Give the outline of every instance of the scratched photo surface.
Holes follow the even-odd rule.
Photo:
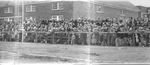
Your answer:
[[[0,65],[117,65],[115,64],[122,65],[136,65],[141,64],[145,65],[150,64],[150,4],[150,0],[0,0]]]

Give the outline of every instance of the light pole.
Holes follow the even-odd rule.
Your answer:
[[[22,4],[22,17],[21,26],[22,30],[21,28],[22,37],[21,35],[22,39],[21,41],[23,44],[24,38],[24,0],[21,0],[22,2],[21,6]]]

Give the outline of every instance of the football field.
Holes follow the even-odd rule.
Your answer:
[[[11,42],[0,42],[0,63],[14,62],[15,63],[88,63],[92,64],[101,63],[149,63],[150,61],[150,48],[148,47],[118,47],[104,46],[100,46],[82,45],[73,45],[53,44],[35,43],[29,43]]]

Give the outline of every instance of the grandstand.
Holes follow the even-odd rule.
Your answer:
[[[137,62],[140,63],[145,62],[143,63],[148,63],[149,59],[149,54],[149,45],[150,47],[149,40],[150,36],[149,31],[150,29],[148,20],[145,20],[141,18],[133,19],[134,18],[123,19],[119,19],[113,18],[115,19],[106,18],[108,19],[98,20],[83,19],[61,20],[28,20],[23,22],[24,29],[20,31],[20,28],[21,24],[17,24],[13,22],[10,25],[10,22],[6,22],[2,24],[5,27],[1,27],[1,35],[0,40],[3,42],[0,42],[0,55],[4,57],[0,62],[3,62],[9,59],[14,59],[14,57],[17,62],[24,63],[40,63],[44,62],[49,63],[65,62],[70,63],[133,63]],[[7,54],[10,56],[5,56],[5,54]],[[116,57],[119,55],[121,57]],[[12,27],[15,26],[17,27]],[[146,54],[141,54],[144,53]]]
[[[104,45],[111,46],[115,46],[119,45],[117,44],[118,42],[120,46],[149,46],[149,32],[150,28],[149,27],[149,21],[141,18],[134,19],[130,17],[131,18],[125,19],[115,19],[117,18],[112,19],[108,18],[103,20],[95,20],[85,19],[59,20],[28,20],[24,22],[24,26],[23,39],[21,30],[19,30],[19,28],[21,24],[17,24],[13,22],[6,22],[2,24],[1,31],[1,41],[21,41],[22,38],[24,42],[35,42],[41,43],[60,44],[69,44],[73,41],[79,41],[73,44],[83,44],[87,45],[87,40],[91,39],[90,44],[93,45]],[[73,33],[75,38],[71,41],[73,35]],[[114,42],[110,42],[114,40],[117,40]],[[80,41],[83,40],[85,41]],[[124,41],[125,40],[127,41]],[[123,43],[120,43],[121,42]]]

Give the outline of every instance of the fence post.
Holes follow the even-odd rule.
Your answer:
[[[21,41],[23,44],[24,41],[24,37],[23,39],[24,35],[22,30],[21,35]]]
[[[107,39],[107,44],[109,47],[110,43],[110,35],[109,31],[107,37],[108,41]]]
[[[132,33],[132,43],[135,47],[135,41],[134,34],[136,33]]]
[[[148,45],[149,47],[150,39],[150,33],[148,31]]]
[[[17,36],[15,37],[17,37],[16,41],[19,42],[18,40],[19,38],[19,32],[17,30]]]
[[[67,41],[69,45],[70,41],[70,33],[68,31],[68,41]]]
[[[20,30],[18,33],[18,42],[20,42]]]
[[[11,43],[13,33],[11,32],[10,31],[10,35],[11,39],[10,37],[10,41]]]
[[[54,44],[55,37],[54,39],[54,37],[55,33],[56,32],[52,33],[52,44]]]
[[[37,43],[37,32],[35,32],[35,38],[36,36],[35,40],[35,43]]]

